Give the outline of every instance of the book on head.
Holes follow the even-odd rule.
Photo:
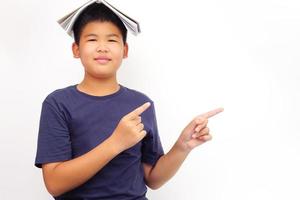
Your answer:
[[[64,30],[72,37],[73,37],[73,26],[76,20],[83,10],[90,5],[94,3],[102,3],[117,15],[121,20],[127,29],[129,30],[135,35],[139,34],[141,32],[139,23],[135,20],[126,15],[106,1],[104,0],[91,0],[89,1],[73,11],[60,19],[57,21]]]

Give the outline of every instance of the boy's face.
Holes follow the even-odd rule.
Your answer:
[[[90,22],[84,27],[80,36],[80,41],[78,46],[74,41],[72,48],[74,57],[76,58],[80,58],[83,65],[85,69],[85,73],[95,78],[108,78],[114,76],[122,62],[122,59],[127,57],[128,53],[128,47],[127,42],[124,46],[124,44],[121,33],[117,27],[113,23],[109,22],[101,22],[98,21],[94,22]]]

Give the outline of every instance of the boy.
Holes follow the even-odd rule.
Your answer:
[[[85,71],[84,77],[81,83],[57,90],[48,95],[44,101],[42,107],[38,140],[38,145],[35,166],[42,168],[45,185],[50,194],[56,199],[73,200],[78,199],[93,200],[97,199],[114,200],[146,200],[147,186],[153,189],[159,188],[174,175],[191,150],[197,146],[211,139],[207,125],[208,118],[222,111],[220,108],[198,116],[187,125],[170,151],[165,154],[162,147],[158,133],[154,106],[152,100],[143,93],[130,89],[118,83],[116,73],[121,64],[123,58],[128,56],[128,45],[126,41],[127,30],[120,18],[103,4],[93,3],[82,12],[76,21],[73,28],[75,42],[72,47],[74,58],[80,58]]]

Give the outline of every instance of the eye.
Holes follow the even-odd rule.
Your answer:
[[[111,42],[118,42],[116,40],[110,39],[110,40],[107,41]]]
[[[96,39],[88,39],[90,40],[86,40],[89,41],[96,41]]]

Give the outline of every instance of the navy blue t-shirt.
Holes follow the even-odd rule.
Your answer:
[[[151,102],[151,106],[141,115],[143,124],[147,134],[145,138],[134,146],[122,152],[115,157],[94,176],[86,182],[80,186],[55,198],[58,200],[103,200],[145,200],[147,189],[144,180],[143,162],[154,166],[157,161],[164,153],[159,137],[153,101],[148,97],[142,93],[119,84],[120,88],[117,92],[104,96],[93,96],[80,91],[74,85],[61,89],[56,90],[47,96],[42,105],[39,129],[37,150],[35,166],[41,168],[42,164],[47,163],[65,161],[81,156],[94,148],[105,140],[112,134],[122,117],[132,111],[146,102]]]

